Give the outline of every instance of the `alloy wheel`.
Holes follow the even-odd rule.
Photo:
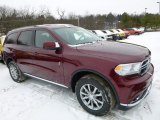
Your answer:
[[[14,79],[18,79],[18,71],[16,67],[12,64],[12,66],[11,64],[9,68],[10,70],[11,75]]]
[[[99,110],[103,107],[104,101],[102,94],[102,91],[101,91],[96,87],[90,84],[86,84],[82,86],[80,90],[80,97],[84,104],[89,108],[93,110]]]

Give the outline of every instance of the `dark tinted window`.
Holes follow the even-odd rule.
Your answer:
[[[24,31],[23,33],[22,31],[18,39],[18,44],[23,45],[32,46],[33,44],[33,31]]]
[[[8,35],[6,39],[5,43],[9,44],[13,44],[16,43],[18,33],[13,33],[9,35]]]
[[[95,34],[97,33],[95,31],[91,31]]]
[[[35,45],[37,47],[43,48],[43,43],[46,42],[50,41],[55,42],[55,39],[46,31],[41,30],[37,30],[36,32]]]

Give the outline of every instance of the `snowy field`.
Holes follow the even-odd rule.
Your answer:
[[[145,33],[141,35],[137,36],[131,36],[127,39],[122,41],[142,45],[147,47],[151,50],[152,54],[152,62],[155,67],[155,71],[153,85],[150,93],[145,100],[144,100],[137,106],[127,111],[123,111],[115,109],[110,112],[107,116],[99,117],[94,116],[89,114],[83,110],[76,99],[76,96],[72,93],[70,89],[67,89],[57,86],[44,82],[34,79],[29,79],[25,82],[20,84],[13,82],[9,74],[8,70],[4,64],[0,63],[0,120],[160,120],[160,32],[153,32],[149,33]]]

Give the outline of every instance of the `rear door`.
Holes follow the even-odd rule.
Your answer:
[[[33,44],[34,42],[34,30],[28,30],[20,32],[20,34],[18,38],[16,48],[14,50],[16,51],[14,51],[16,58],[15,56],[16,60],[16,61],[18,65],[22,71],[22,72],[30,74],[33,74],[33,69],[32,69],[33,67],[32,60],[34,56],[33,50],[34,48]]]
[[[49,50],[43,49],[43,43],[49,41],[55,42],[57,40],[48,32],[50,31],[45,30],[41,29],[43,30],[36,30],[35,37],[35,42],[34,57],[33,61],[34,67],[34,75],[41,78],[55,82],[62,84],[64,83],[63,79],[64,79],[63,75],[62,58],[62,53],[55,50]]]

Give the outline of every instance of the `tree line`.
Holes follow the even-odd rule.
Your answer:
[[[51,24],[60,23],[71,24],[83,27],[90,30],[95,29],[101,29],[122,28],[142,27],[151,28],[155,29],[160,28],[160,15],[158,14],[143,13],[138,15],[134,14],[122,13],[124,14],[115,14],[111,13],[102,15],[100,14],[95,15],[91,14],[81,15],[77,15],[73,13],[66,15],[66,11],[65,10],[57,9],[57,14],[59,18],[54,17],[54,15],[48,10],[50,9],[44,8],[40,9],[39,11],[31,10],[28,8],[20,9],[16,9],[5,6],[0,6],[0,33],[6,33],[11,30],[15,28],[26,26],[44,24]]]

